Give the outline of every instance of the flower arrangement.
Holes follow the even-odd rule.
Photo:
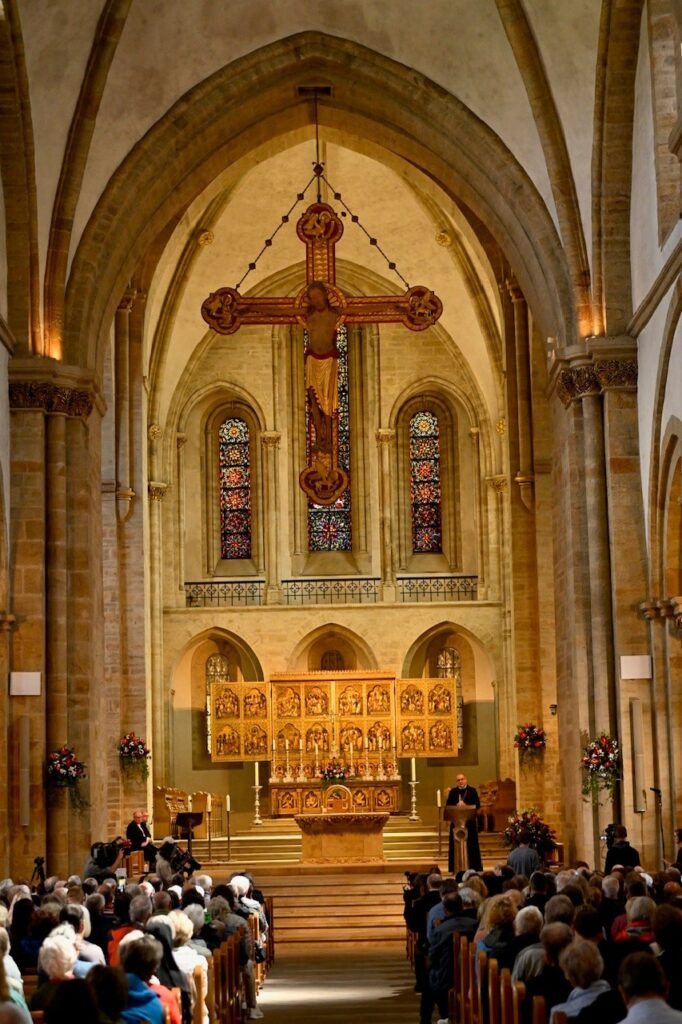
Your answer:
[[[350,778],[352,774],[349,766],[341,764],[338,760],[334,758],[327,763],[327,765],[321,768],[319,774],[320,779],[324,782],[344,782]]]
[[[606,792],[609,799],[613,799],[616,785],[620,778],[620,754],[618,741],[606,733],[602,733],[591,741],[588,736],[584,736],[584,748],[580,763],[583,771],[582,793],[584,797],[591,799],[593,803],[598,802],[600,792]]]
[[[133,774],[139,774],[142,780],[146,780],[149,772],[148,760],[152,755],[144,740],[132,731],[122,737],[118,745],[118,752],[121,766],[124,771]]]
[[[532,723],[517,726],[517,732],[514,737],[514,745],[516,749],[519,749],[521,756],[528,755],[534,756],[543,752],[546,747],[546,734],[544,730]]]
[[[519,836],[522,831],[528,831],[531,837],[530,846],[536,850],[541,859],[545,859],[556,846],[556,835],[552,828],[541,819],[535,808],[519,811],[509,817],[508,822],[503,834],[503,840],[507,846],[519,846]]]
[[[87,778],[86,764],[76,758],[76,751],[64,745],[48,754],[46,772],[48,783],[59,789],[68,789],[71,806],[79,813],[82,813],[89,804],[79,791],[79,783]]]

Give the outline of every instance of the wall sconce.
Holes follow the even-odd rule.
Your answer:
[[[557,714],[558,706],[556,703],[552,703],[551,705],[550,703],[549,709],[551,716],[556,716]]]

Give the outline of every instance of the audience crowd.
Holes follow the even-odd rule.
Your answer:
[[[454,982],[453,940],[458,933],[497,961],[500,969],[510,968],[513,980],[526,984],[521,1024],[531,1024],[533,996],[544,996],[549,1024],[560,1010],[572,1024],[682,1024],[682,875],[677,865],[660,872],[647,873],[629,853],[624,864],[611,855],[608,874],[590,869],[583,861],[571,869],[535,870],[529,876],[515,872],[519,856],[484,872],[465,871],[454,878],[444,878],[435,864],[428,873],[409,874],[404,892],[406,925],[413,935],[415,990],[421,994],[420,1024],[430,1024],[437,1009],[440,1024],[447,1024],[449,992]],[[627,853],[623,835],[619,851]]]
[[[31,1010],[43,1010],[46,1024],[81,1021],[91,1024],[163,1024],[169,1011],[171,1024],[190,1024],[196,1019],[198,992],[194,981],[197,966],[204,983],[198,991],[207,992],[208,965],[214,951],[228,937],[237,933],[244,997],[243,1011],[250,1020],[264,1016],[257,1004],[256,963],[263,961],[269,932],[264,900],[247,871],[232,875],[225,883],[215,885],[208,875],[171,874],[164,882],[157,873],[145,874],[137,884],[98,872],[99,876],[50,877],[33,885],[10,879],[0,880],[0,1022],[31,1024]],[[248,918],[255,913],[259,920],[258,943],[253,940]],[[200,1010],[204,1024],[210,1024],[205,1000]]]

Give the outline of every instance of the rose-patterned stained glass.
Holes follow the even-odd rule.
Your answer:
[[[219,477],[221,559],[247,559],[251,557],[251,490],[249,428],[243,420],[238,418],[229,418],[222,423],[219,430]]]
[[[308,546],[310,551],[352,551],[351,512],[351,488],[348,487],[333,506],[326,507],[308,501]],[[346,325],[342,325],[337,329],[336,344],[339,355],[338,368],[338,397],[339,407],[338,430],[338,465],[350,473],[350,426],[348,370],[348,339]],[[311,423],[309,413],[306,406],[306,420],[307,458],[309,457]],[[304,339],[307,345],[307,333]]]
[[[411,416],[409,430],[412,539],[413,553],[440,553],[442,549],[440,449],[440,431],[437,417],[431,412],[423,411]]]

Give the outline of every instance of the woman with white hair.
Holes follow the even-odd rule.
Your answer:
[[[39,987],[31,998],[31,1010],[43,1010],[59,985],[74,978],[73,969],[77,959],[77,955],[74,939],[70,939],[64,934],[50,935],[43,941],[38,958],[38,967],[47,975],[48,980]]]
[[[32,1019],[23,995],[23,988],[20,983],[12,983],[6,975],[2,958],[0,958],[0,1009],[13,1012],[15,1018],[23,1024],[30,1024]],[[13,1019],[8,1012],[9,1019]]]
[[[197,965],[201,968],[202,978],[202,1016],[203,1024],[209,1024],[208,1009],[206,1003],[206,997],[208,985],[208,963],[205,957],[199,955],[190,945],[195,928],[186,913],[180,910],[172,910],[168,916],[174,928],[173,949],[173,955],[176,962],[181,971],[193,979],[193,972]]]

